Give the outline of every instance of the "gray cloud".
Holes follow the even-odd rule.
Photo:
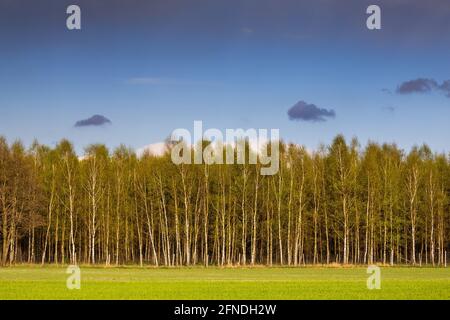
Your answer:
[[[87,119],[80,120],[75,123],[75,127],[95,126],[101,126],[105,124],[112,124],[112,122],[107,118],[101,115],[95,115]]]
[[[387,107],[383,107],[382,109],[391,113],[394,113],[395,111],[395,107],[391,106],[385,106]]]
[[[420,93],[424,93],[429,92],[438,87],[438,85],[436,81],[432,79],[422,78],[412,80],[403,82],[397,88],[396,92],[400,94]]]
[[[399,94],[423,93],[429,93],[427,92],[437,91],[444,94],[450,98],[450,80],[443,81],[440,85],[436,80],[427,78],[419,78],[412,80],[403,82],[397,87],[396,92]]]
[[[327,118],[334,118],[336,115],[333,109],[329,109],[320,108],[313,104],[309,104],[304,101],[300,101],[293,106],[287,112],[290,120],[318,122],[322,122],[327,120]]]
[[[444,81],[439,87],[439,91],[440,89],[446,96],[450,98],[450,80],[448,80]]]

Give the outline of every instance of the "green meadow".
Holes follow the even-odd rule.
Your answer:
[[[68,275],[64,267],[17,266],[13,267],[0,268],[0,300],[13,299],[180,299],[189,300],[214,299],[368,299],[450,299],[450,268],[381,267],[381,290],[368,290],[366,284],[368,276],[364,267],[337,267],[267,268],[263,267],[247,268],[149,268],[121,267],[117,268],[81,267],[81,290],[68,290],[66,284]]]

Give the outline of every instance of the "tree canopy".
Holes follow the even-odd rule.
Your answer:
[[[311,153],[301,146],[285,143],[281,148],[279,173],[272,176],[260,176],[259,165],[239,164],[228,165],[184,164],[176,165],[171,162],[170,154],[158,157],[146,153],[141,158],[123,145],[112,152],[103,145],[91,145],[86,148],[84,157],[78,158],[71,143],[63,139],[54,149],[34,142],[28,150],[19,142],[9,143],[0,137],[0,264],[29,263],[75,264],[80,263],[114,265],[132,264],[173,266],[178,265],[293,265],[342,263],[347,264],[382,263],[386,264],[443,265],[449,248],[450,208],[450,158],[444,154],[433,154],[428,146],[416,147],[406,153],[393,144],[379,144],[370,142],[362,150],[356,138],[348,144],[342,136],[337,136],[331,144]]]

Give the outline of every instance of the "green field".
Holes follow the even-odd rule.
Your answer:
[[[19,267],[0,268],[0,300],[11,299],[185,299],[189,300],[208,299],[450,299],[450,268],[410,268],[406,267],[390,268],[381,268],[381,290],[368,290],[366,286],[367,275],[364,267],[342,268],[320,268],[316,267],[304,268],[199,268],[135,268],[127,267],[119,268],[81,267],[81,290],[68,290],[66,286],[67,275],[64,268],[52,267],[25,266]]]

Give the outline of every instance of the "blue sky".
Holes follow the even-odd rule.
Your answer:
[[[5,135],[9,140],[20,139],[28,146],[35,137],[42,143],[53,145],[62,138],[71,139],[80,153],[90,143],[102,142],[112,148],[122,143],[137,148],[163,140],[176,128],[192,129],[194,120],[203,120],[205,128],[279,128],[282,139],[315,148],[320,142],[329,143],[336,134],[343,133],[348,139],[356,135],[363,144],[370,139],[380,142],[395,142],[404,149],[425,142],[435,151],[450,151],[450,98],[438,87],[450,78],[450,1],[437,0],[432,3],[416,0],[364,1],[234,0],[134,0],[128,1],[0,0],[0,135]],[[320,109],[333,110],[336,116],[320,121],[291,120],[287,111],[301,100]],[[426,92],[396,93],[400,84],[416,79],[431,79],[438,84]],[[65,28],[66,9],[69,4],[79,4],[82,14],[82,30],[70,31]],[[366,9],[369,4],[379,4],[382,10],[382,30],[370,31],[366,28]],[[75,123],[97,114],[103,115],[113,123],[100,126],[74,127]]]

